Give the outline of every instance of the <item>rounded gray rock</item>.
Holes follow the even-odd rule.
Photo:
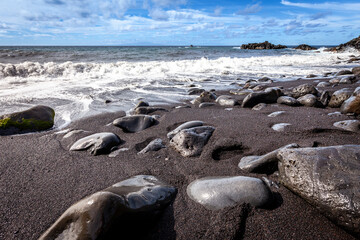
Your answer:
[[[300,104],[298,100],[292,97],[288,96],[282,96],[278,98],[277,101],[278,104],[282,104],[290,106],[299,106]]]
[[[208,177],[199,179],[192,182],[187,188],[187,194],[192,200],[202,205],[206,208],[212,210],[217,210],[244,203],[248,203],[256,207],[262,207],[271,202],[272,198],[272,194],[267,185],[261,179],[242,176],[236,176],[234,177]]]
[[[216,100],[217,103],[222,106],[233,106],[238,105],[238,104],[237,100],[232,98],[231,96],[226,95],[223,95],[219,96]]]
[[[303,96],[298,98],[297,100],[298,100],[300,104],[308,107],[313,107],[317,105],[317,101],[318,102],[316,97],[312,94],[307,94]]]
[[[120,138],[115,134],[113,133],[105,132],[103,133],[98,133],[82,138],[77,141],[71,146],[70,151],[75,151],[90,150],[90,154],[97,155],[105,153],[109,153],[113,147],[118,146],[121,142]]]
[[[114,125],[120,128],[125,132],[133,133],[141,131],[154,125],[158,123],[158,122],[153,116],[145,115],[134,115],[132,116],[128,116],[116,119],[113,121],[113,125]]]
[[[294,98],[298,98],[306,95],[307,94],[311,94],[316,95],[318,92],[316,88],[313,85],[309,84],[303,84],[293,88],[292,90],[292,94]]]

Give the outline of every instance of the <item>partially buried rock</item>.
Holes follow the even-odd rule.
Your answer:
[[[151,151],[157,151],[163,148],[165,148],[165,144],[164,146],[162,139],[158,138],[159,139],[156,139],[150,142],[145,148],[141,150],[138,154],[144,154]]]
[[[345,88],[334,92],[333,95],[332,95],[328,105],[329,107],[336,108],[341,107],[341,106],[344,102],[345,101],[349,98],[350,98],[353,93],[354,92],[347,88]]]
[[[338,128],[340,128],[348,131],[355,132],[359,132],[360,130],[360,121],[358,120],[345,120],[343,121],[335,122],[333,125]]]
[[[319,107],[321,105],[318,101],[316,97],[312,94],[307,94],[297,99],[301,105],[303,105],[307,107]]]
[[[203,121],[199,121],[196,120],[192,121],[186,122],[180,125],[176,128],[167,134],[167,136],[170,140],[171,139],[178,133],[182,130],[185,129],[187,129],[195,127],[203,126]]]
[[[217,97],[214,93],[206,91],[204,92],[202,92],[199,97],[196,98],[194,102],[195,104],[199,104],[205,102],[215,102],[215,101]]]
[[[306,95],[307,94],[311,94],[316,95],[318,92],[316,88],[312,85],[310,84],[302,84],[292,89],[292,95],[294,98],[298,98]]]
[[[285,113],[285,111],[278,111],[274,112],[268,115],[268,117],[276,117],[281,115]]]
[[[173,137],[170,142],[170,145],[176,150],[184,157],[194,157],[200,155],[204,147],[208,141],[212,134],[215,128],[210,126],[202,126],[200,127],[196,127],[182,130]]]
[[[328,217],[341,226],[355,233],[360,237],[360,183],[359,179],[360,173],[360,145],[346,145],[340,146],[313,148],[283,149],[278,152],[279,162],[279,173],[281,182],[288,188],[314,205],[324,213]]]
[[[211,107],[216,105],[216,103],[212,102],[204,102],[200,104],[199,103],[199,108],[204,108]]]
[[[125,132],[133,133],[141,131],[150,127],[158,123],[158,122],[153,116],[145,115],[134,115],[132,116],[128,116],[116,119],[113,121],[113,125],[114,125],[120,128]]]
[[[251,108],[260,103],[276,103],[277,100],[279,96],[277,91],[275,90],[270,90],[272,91],[268,91],[252,93],[246,96],[242,103],[242,107],[247,108]]]
[[[234,106],[238,104],[237,100],[232,98],[231,96],[226,95],[222,95],[220,96],[216,99],[216,101],[217,103],[222,106]]]
[[[60,239],[102,239],[106,234],[109,229],[121,220],[126,220],[126,216],[136,216],[139,214],[153,214],[167,206],[174,198],[177,192],[176,188],[165,183],[153,176],[140,175],[120,182],[108,188],[91,195],[79,201],[66,210],[61,216],[40,238],[41,240]],[[138,222],[141,222],[141,217],[139,216]],[[124,226],[124,232],[127,230]]]
[[[252,110],[257,111],[259,111],[267,107],[267,104],[263,103],[260,103],[256,105],[252,108]]]
[[[274,124],[271,128],[275,131],[279,132],[283,132],[285,131],[287,127],[291,125],[290,123],[277,123],[279,124]]]
[[[294,144],[290,144],[266,154],[261,156],[249,156],[243,157],[240,161],[238,165],[239,168],[247,172],[258,172],[267,165],[273,163],[277,163],[278,161],[277,154],[281,149],[288,148],[299,148],[298,144],[292,143]]]
[[[40,105],[21,112],[17,112],[0,116],[0,135],[2,131],[8,134],[12,134],[22,132],[31,132],[45,130],[52,128],[54,124],[54,120],[55,112],[52,108],[45,106]]]
[[[277,101],[278,104],[282,104],[290,106],[299,106],[300,104],[298,100],[294,98],[287,96],[282,96],[278,98]]]
[[[121,142],[120,138],[115,134],[106,132],[102,133],[98,133],[82,138],[77,141],[71,146],[70,151],[77,151],[88,150],[94,155],[105,154],[110,152],[113,147],[118,146]]]
[[[264,182],[257,178],[241,176],[236,176],[234,177],[207,177],[196,180],[189,184],[187,188],[187,193],[190,198],[196,202],[211,210],[217,210],[244,203],[248,203],[255,207],[263,207],[272,201],[272,193]]]
[[[340,109],[341,113],[345,114],[352,113],[358,115],[360,114],[360,95],[356,95],[358,96],[353,96],[346,100],[342,105]]]
[[[323,91],[321,94],[320,98],[319,100],[323,107],[324,105],[324,107],[327,106],[331,98],[331,96],[329,92],[327,91]]]

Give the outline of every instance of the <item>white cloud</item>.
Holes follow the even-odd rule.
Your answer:
[[[354,3],[334,2],[314,3],[298,3],[292,2],[285,0],[281,0],[281,4],[288,6],[291,6],[304,8],[315,9],[328,10],[341,11],[345,10],[350,11],[360,11],[360,3]]]
[[[240,10],[236,13],[240,15],[245,15],[252,14],[256,13],[262,10],[261,3],[259,2],[260,3],[256,3],[252,5],[247,5],[245,9],[244,10]]]

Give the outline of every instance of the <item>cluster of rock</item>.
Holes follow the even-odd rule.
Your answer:
[[[261,50],[268,49],[282,49],[287,48],[287,46],[281,45],[275,45],[266,41],[262,43],[253,43],[245,44],[241,45],[241,49]]]
[[[358,37],[353,39],[346,43],[342,44],[339,45],[339,46],[327,49],[329,50],[327,51],[340,52],[346,50],[348,48],[353,48],[359,50],[360,50],[360,36]]]
[[[360,145],[349,145],[325,147],[307,148],[300,148],[295,144],[291,144],[264,155],[262,156],[248,156],[241,159],[239,164],[239,168],[248,172],[257,172],[270,163],[274,163],[278,166],[280,182],[288,188],[308,201],[319,209],[328,217],[341,226],[357,235],[360,235],[360,194],[359,189],[360,185],[359,181],[360,171]]]
[[[317,48],[310,46],[306,44],[302,44],[298,46],[294,49],[307,51],[312,50],[317,50]]]

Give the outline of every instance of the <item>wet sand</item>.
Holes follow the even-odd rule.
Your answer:
[[[36,239],[70,206],[84,197],[129,177],[140,174],[154,175],[179,189],[174,201],[156,220],[143,224],[135,222],[131,229],[124,229],[121,224],[116,225],[109,238],[117,239],[131,233],[129,240],[139,236],[143,239],[306,239],[356,239],[351,235],[337,226],[325,217],[314,207],[281,185],[279,189],[271,187],[276,199],[275,203],[266,209],[257,209],[242,205],[217,211],[210,211],[190,199],[186,193],[186,187],[195,179],[210,176],[241,176],[267,177],[277,182],[277,172],[270,174],[249,174],[239,169],[237,165],[243,156],[264,154],[290,143],[296,143],[303,147],[360,144],[360,133],[344,131],[333,127],[333,123],[341,120],[356,119],[352,116],[338,115],[328,116],[328,114],[340,110],[335,108],[292,107],[283,105],[270,104],[259,112],[237,106],[231,108],[218,106],[200,108],[187,104],[192,107],[176,109],[172,106],[166,106],[169,112],[158,111],[154,113],[160,115],[159,124],[137,133],[124,133],[121,129],[109,124],[118,117],[123,116],[123,112],[99,115],[73,123],[68,128],[90,131],[66,139],[55,130],[40,133],[0,137],[0,187],[2,196],[0,200],[0,239]],[[180,124],[192,120],[200,120],[216,128],[200,157],[185,158],[170,147],[166,134]],[[69,152],[70,145],[81,137],[98,132],[114,132],[125,142],[118,148],[129,148],[112,159],[107,155],[93,156],[86,152]],[[139,151],[155,138],[161,138],[167,147],[156,152],[138,155]],[[293,87],[314,80],[273,83],[269,86]],[[285,132],[277,132],[270,128],[275,123],[292,123]],[[332,91],[346,87],[353,89],[360,84],[343,85],[325,88]],[[276,111],[286,111],[282,115],[272,118],[266,115]]]

